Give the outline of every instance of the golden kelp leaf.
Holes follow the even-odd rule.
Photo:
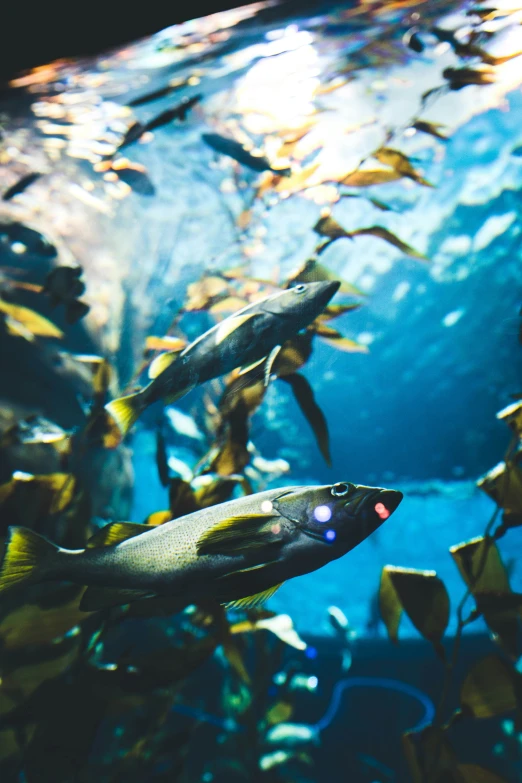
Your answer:
[[[464,711],[476,718],[487,718],[499,715],[515,710],[518,704],[516,690],[517,686],[516,679],[520,677],[506,661],[497,655],[490,655],[477,662],[468,673],[461,688],[460,697],[461,706]]]
[[[352,237],[359,235],[371,235],[380,238],[396,247],[404,253],[409,256],[420,260],[427,261],[430,259],[401,240],[394,234],[385,228],[378,226],[371,226],[371,227],[354,230],[351,234]]]
[[[496,774],[480,766],[473,764],[457,764],[457,770],[463,782],[464,783],[507,783],[507,781]]]
[[[522,436],[522,401],[518,401],[509,405],[497,413],[496,418],[505,421],[507,424],[517,435]]]
[[[273,371],[278,377],[284,377],[293,373],[304,365],[308,360],[312,351],[312,340],[313,336],[312,332],[305,332],[284,343],[274,362]]]
[[[109,362],[104,358],[98,365],[93,377],[93,390],[96,395],[104,396],[108,392],[113,376],[113,370]]]
[[[443,582],[434,571],[425,571],[386,566],[382,570],[379,597],[381,615],[392,641],[398,642],[398,629],[402,612],[404,610],[419,633],[434,644],[439,644],[448,624],[449,616],[449,597]]]
[[[265,716],[266,720],[269,725],[274,725],[279,723],[288,721],[291,717],[293,713],[293,705],[286,701],[282,700],[270,707]]]
[[[297,402],[303,414],[310,425],[315,437],[320,451],[327,465],[331,467],[331,460],[328,428],[325,416],[316,402],[312,388],[306,378],[298,373],[292,373],[287,375],[281,376],[284,381],[288,383],[291,387]]]
[[[89,613],[81,612],[78,607],[84,588],[78,588],[78,595],[71,600],[61,605],[44,609],[35,604],[26,604],[4,617],[0,623],[0,637],[2,648],[6,650],[14,650],[31,646],[49,644],[63,635],[73,627],[85,621]]]
[[[210,465],[210,469],[214,472],[222,476],[228,476],[243,471],[250,461],[251,456],[246,446],[241,443],[235,442],[229,438],[217,452]]]
[[[147,517],[145,521],[145,524],[153,526],[157,526],[166,523],[172,519],[172,515],[169,509],[164,511],[160,511],[154,512]]]
[[[451,547],[449,551],[454,559],[461,575],[467,585],[472,591],[473,595],[480,593],[510,593],[511,589],[507,572],[495,543],[482,537],[477,537],[467,542]],[[483,561],[484,565],[480,576],[477,580],[478,570]],[[484,546],[487,546],[487,554],[484,561]]]
[[[522,513],[522,471],[519,465],[512,460],[507,463],[503,462],[500,463],[477,482],[477,486],[489,495],[500,508],[509,513],[516,514]]]
[[[466,584],[470,589],[477,604],[477,609],[481,612],[488,626],[505,651],[514,658],[518,657],[519,621],[519,607],[513,605],[511,589],[507,572],[495,543],[490,539],[479,537],[463,544],[452,547],[450,551]],[[507,596],[505,605],[502,605],[502,596]],[[477,574],[482,566],[481,576],[477,579]]]
[[[155,188],[148,175],[146,168],[142,164],[132,163],[126,159],[120,159],[113,162],[111,167],[113,171],[116,171],[119,178],[121,180],[131,187],[133,191],[145,196],[153,196],[155,193]]]
[[[496,71],[491,67],[486,65],[475,68],[448,68],[444,69],[442,74],[444,78],[448,80],[450,89],[457,90],[468,85],[485,85],[494,83],[496,80]]]
[[[332,272],[314,258],[307,260],[303,266],[293,275],[288,279],[287,284],[301,282],[305,283],[319,281],[336,280],[342,282],[338,292],[360,296],[365,296],[364,292],[345,280],[340,280],[340,276]]]
[[[259,619],[255,624],[256,630],[268,630],[276,636],[282,641],[292,647],[299,650],[305,650],[307,646],[298,634],[294,627],[292,619],[289,615],[283,614],[272,617]]]
[[[320,218],[313,228],[314,232],[329,239],[334,240],[341,238],[350,238],[351,234],[346,231],[342,226],[329,215],[327,215]]]
[[[65,335],[58,327],[45,317],[26,307],[21,306],[8,303],[0,299],[0,311],[20,324],[32,334],[36,336],[49,337],[60,339]]]
[[[244,209],[239,215],[236,220],[236,224],[239,229],[245,229],[249,226],[252,220],[253,214],[252,209]]]
[[[185,307],[185,311],[192,311],[205,309],[212,301],[216,297],[221,295],[229,291],[229,284],[223,278],[215,276],[203,276],[199,281],[188,285],[187,290],[187,300]]]
[[[192,488],[189,483],[180,478],[174,478],[170,480],[169,491],[169,499],[171,519],[177,518],[193,512],[199,510]]]
[[[382,147],[374,153],[374,157],[382,163],[391,167],[400,175],[411,179],[421,184],[430,187],[434,186],[420,174],[412,165],[406,155],[399,151],[388,147]]]
[[[171,351],[181,351],[186,345],[186,341],[180,338],[167,335],[162,337],[154,336],[149,336],[146,338],[145,345],[146,350]]]
[[[232,638],[227,626],[227,628],[223,635],[222,641],[223,651],[227,660],[231,667],[242,681],[248,685],[251,681],[251,680],[238,647],[235,640]]]
[[[365,345],[343,336],[339,333],[336,335],[325,335],[318,332],[318,336],[325,342],[336,349],[346,352],[353,353],[369,353],[370,349]]]
[[[419,731],[409,731],[403,734],[402,741],[404,753],[407,760],[414,783],[425,783],[429,779],[428,775],[440,783],[460,783],[456,772],[457,766],[457,758],[444,729],[429,726]]]
[[[402,178],[402,175],[393,169],[374,169],[358,170],[353,172],[342,179],[340,183],[348,186],[357,187],[367,187],[372,185],[381,184],[398,180]]]
[[[363,306],[361,302],[355,302],[357,303],[328,305],[318,317],[314,323],[331,320],[340,316],[348,312],[351,312],[358,309]]]
[[[448,136],[442,133],[439,129],[445,126],[440,123],[430,122],[421,120],[417,120],[410,126],[421,132],[430,135],[441,140],[447,140]]]
[[[281,177],[274,187],[274,191],[277,193],[295,193],[305,189],[310,186],[306,184],[308,179],[312,176],[319,167],[320,163],[315,163],[305,168],[300,170],[288,177]]]
[[[248,304],[248,301],[235,296],[230,296],[212,305],[209,309],[209,312],[213,314],[228,313],[234,312],[244,307]]]
[[[198,482],[197,489],[194,490],[194,495],[199,508],[206,508],[216,504],[224,502],[229,499],[237,487],[240,486],[244,494],[252,494],[252,488],[246,478],[241,475],[230,475],[225,477],[217,475],[206,474],[204,478],[209,480],[204,483]]]

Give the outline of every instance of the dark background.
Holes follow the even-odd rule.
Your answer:
[[[131,3],[115,2],[46,2],[42,0],[31,0],[6,4],[1,17],[2,43],[0,50],[0,84],[2,88],[19,72],[62,57],[94,55],[108,49],[120,46],[140,38],[157,32],[171,25],[241,5],[248,5],[250,0],[194,0],[190,3],[148,2],[137,0]]]

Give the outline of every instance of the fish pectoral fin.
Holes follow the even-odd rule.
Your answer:
[[[238,555],[260,549],[269,548],[281,543],[280,529],[273,515],[260,515],[253,514],[228,518],[214,525],[197,540],[197,551],[198,555],[220,554],[225,555]]]
[[[142,524],[125,522],[117,522],[105,526],[87,540],[86,548],[94,548],[113,545],[153,529],[151,526]]]
[[[261,359],[251,364],[241,368],[238,374],[238,376],[242,376],[246,374],[263,363],[266,359],[268,357],[262,357]]]
[[[264,377],[264,384],[266,388],[269,384],[272,368],[275,360],[281,349],[282,345],[276,345],[269,354],[265,368]]]
[[[159,354],[151,363],[148,370],[148,376],[151,380],[157,378],[162,372],[168,368],[177,357],[181,351],[168,351]]]
[[[108,588],[92,586],[87,588],[82,597],[79,607],[81,611],[95,611],[127,604],[146,598],[155,596],[149,592],[133,589]]]
[[[227,609],[248,609],[258,607],[265,603],[269,599],[273,596],[276,592],[284,583],[279,583],[259,593],[236,600],[228,602],[225,605]]]
[[[231,316],[223,321],[218,327],[216,331],[216,346],[220,344],[227,337],[231,334],[238,328],[249,320],[261,314],[261,313],[246,313],[235,316]]]

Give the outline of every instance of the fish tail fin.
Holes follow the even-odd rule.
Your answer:
[[[4,558],[0,572],[0,594],[14,587],[26,585],[41,581],[47,578],[51,567],[51,562],[59,550],[58,546],[28,528],[16,526],[10,526]]]
[[[136,393],[118,398],[107,404],[105,408],[115,421],[123,435],[126,435],[136,421],[143,410],[143,406],[141,392]]]

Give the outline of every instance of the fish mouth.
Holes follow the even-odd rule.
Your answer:
[[[318,305],[325,307],[339,289],[341,284],[340,281],[334,280],[332,281],[325,281],[309,283],[307,284],[313,292],[314,288],[316,292],[314,298]]]
[[[390,515],[397,509],[403,498],[403,493],[397,490],[381,489],[373,496],[375,500],[383,505]]]

